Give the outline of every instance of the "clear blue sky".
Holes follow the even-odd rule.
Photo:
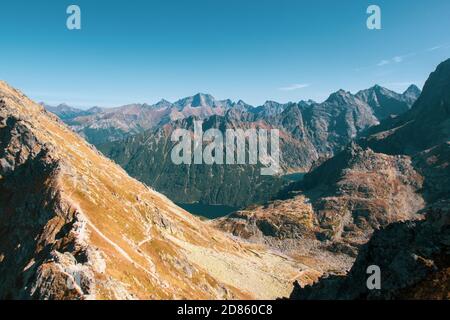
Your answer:
[[[292,101],[308,98],[323,100],[330,92],[343,88],[352,92],[377,83],[399,91],[412,81],[420,86],[440,61],[450,57],[450,0],[413,1],[393,0],[328,0],[303,1],[299,0],[126,0],[48,0],[32,1],[16,0],[0,2],[0,78],[19,88],[35,100],[53,104],[64,102],[77,106],[114,106],[135,102],[153,103],[162,98],[173,100],[199,92],[211,93],[217,98],[241,99],[252,104],[262,104],[265,100]],[[66,29],[66,7],[71,4],[78,4],[82,11],[82,31],[70,31]],[[367,9],[368,4],[378,4],[382,10],[382,31],[373,31],[366,29]]]

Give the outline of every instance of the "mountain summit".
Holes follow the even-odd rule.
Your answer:
[[[369,105],[375,115],[380,121],[390,117],[397,116],[409,110],[420,95],[420,91],[416,86],[417,90],[416,92],[413,88],[409,91],[407,90],[404,94],[400,94],[378,85],[376,85],[368,89],[359,91],[355,96]]]
[[[420,96],[421,92],[421,91],[416,85],[412,84],[404,91],[403,95],[406,95],[414,97],[417,99]]]
[[[182,108],[190,107],[194,108],[199,107],[214,107],[215,105],[215,99],[212,95],[200,93],[190,97],[184,98],[174,103],[177,107]]]
[[[440,64],[427,80],[420,96],[408,112],[395,119],[383,123],[379,126],[371,129],[367,141],[367,145],[380,152],[393,154],[407,154],[411,155],[445,142],[449,139],[450,131],[449,124],[450,108],[450,58]],[[413,87],[412,91],[416,91]]]

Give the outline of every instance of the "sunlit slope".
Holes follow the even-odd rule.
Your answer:
[[[105,299],[135,298],[140,299],[163,299],[182,298],[205,299],[273,298],[288,295],[292,288],[291,284],[304,270],[286,257],[270,252],[263,246],[243,244],[214,229],[175,205],[170,200],[127,175],[124,170],[102,155],[56,118],[18,91],[0,81],[0,275],[0,297],[17,298],[80,299],[90,298]]]

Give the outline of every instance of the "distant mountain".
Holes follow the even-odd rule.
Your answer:
[[[222,106],[228,102],[226,100],[222,105],[222,102],[216,101],[216,99],[212,96],[208,94],[198,93],[196,95],[182,99],[181,99],[174,103],[174,106],[181,110],[185,108],[191,108],[208,107],[212,108]]]
[[[420,89],[413,85],[408,88],[402,95],[377,85],[372,88],[360,91],[356,95],[357,98],[365,102],[370,106],[378,120],[383,120],[389,117],[400,115],[410,109],[412,105],[420,95]]]
[[[329,96],[327,100],[320,104],[314,104],[302,109],[302,112],[311,142],[316,148],[320,155],[330,156],[341,149],[360,133],[370,127],[379,123],[379,119],[377,119],[370,106],[350,93],[343,90],[339,90]]]
[[[166,122],[170,121],[170,106],[152,106],[145,104],[129,104],[121,107],[106,109],[101,112],[90,115],[83,115],[74,118],[67,122],[73,129],[88,141],[93,144],[98,144],[110,141],[118,140],[130,135],[139,133],[145,130],[149,129]]]
[[[49,111],[54,113],[59,116],[77,132],[84,137],[91,143],[96,145],[108,142],[122,139],[128,136],[159,127],[167,123],[193,116],[203,119],[216,114],[223,115],[228,108],[235,106],[244,106],[243,102],[235,104],[229,100],[219,101],[214,98],[210,95],[198,94],[193,96],[182,99],[174,103],[162,100],[153,105],[143,104],[131,104],[115,108],[99,109],[91,109],[84,111],[72,108],[68,110],[61,108],[46,107]]]
[[[254,109],[253,112],[260,115],[260,116],[265,117],[276,116],[283,112],[285,109],[289,104],[283,104],[273,101],[266,101],[264,104]]]
[[[416,100],[417,100],[421,93],[421,91],[416,85],[412,84],[407,88],[403,94],[404,99],[405,99],[408,104],[408,105],[412,106]]]
[[[191,116],[201,119],[205,119],[214,115],[224,116],[229,109],[236,109],[254,114],[254,120],[262,119],[267,122],[277,121],[277,117],[284,117],[280,115],[293,103],[282,104],[274,101],[268,101],[261,106],[254,107],[242,101],[234,102],[230,99],[218,100],[209,94],[199,93],[195,95],[184,98],[172,103],[164,99],[153,105],[143,104],[132,104],[114,108],[99,108],[95,107],[88,110],[82,110],[64,105],[54,107],[46,106],[47,110],[57,115],[90,142],[96,145],[119,140],[131,135],[158,128],[169,122],[184,119]],[[392,115],[397,115],[402,111],[406,111],[415,99],[418,88],[411,87],[403,94],[398,94],[377,86],[365,92],[361,92],[354,96],[348,93],[354,100],[347,104],[350,113],[353,105],[361,103],[359,99],[364,102],[364,106],[360,106],[356,112],[358,117],[365,113],[364,119],[358,119],[362,124],[349,125],[349,131],[347,135],[353,136],[354,132],[372,125],[383,118]],[[318,104],[311,100],[294,103],[304,110],[316,105],[316,109],[326,109],[323,104]],[[330,117],[340,116],[352,121],[350,116],[338,115],[336,111],[331,112],[332,105],[322,112],[330,115]],[[329,153],[335,149],[334,142],[330,142],[331,146],[327,145],[323,149]],[[312,131],[321,130],[323,125],[317,123],[310,126]],[[323,133],[318,133],[322,138],[326,140]],[[376,118],[371,120],[369,114]],[[369,95],[369,91],[377,91]],[[369,96],[374,98],[369,101]],[[334,139],[333,134],[329,139]]]
[[[81,109],[69,106],[66,104],[61,104],[57,106],[52,106],[46,105],[43,103],[40,104],[43,105],[46,110],[58,116],[61,120],[66,121],[70,121],[70,120],[80,116],[86,116],[95,114],[103,111],[103,109],[98,107],[93,107],[86,110]]]

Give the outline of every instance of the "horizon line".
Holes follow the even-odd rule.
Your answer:
[[[209,95],[216,101],[225,101],[229,100],[233,103],[237,103],[241,101],[250,106],[256,108],[264,105],[269,102],[275,102],[281,104],[298,103],[302,101],[308,102],[309,101],[313,101],[317,103],[323,103],[333,94],[342,90],[351,94],[354,95],[361,91],[373,88],[378,86],[396,93],[399,94],[404,94],[409,87],[416,86],[421,92],[423,89],[423,85],[419,85],[417,80],[414,82],[399,82],[380,85],[379,84],[375,84],[367,88],[357,90],[353,92],[341,88],[330,93],[322,100],[320,102],[310,98],[302,99],[296,101],[290,100],[285,102],[281,102],[271,99],[265,100],[265,102],[261,104],[254,104],[248,103],[243,99],[234,100],[229,98],[218,99],[212,94],[208,93],[198,92],[192,95],[186,96],[178,99],[173,102],[167,99],[162,98],[153,103],[143,102],[132,102],[123,104],[117,103],[114,104],[108,103],[101,104],[97,103],[82,103],[84,104],[71,103],[66,101],[46,99],[32,98],[33,95],[38,96],[35,94],[31,94],[28,96],[37,103],[45,106],[52,107],[66,106],[82,110],[86,110],[97,107],[97,108],[110,109],[118,108],[131,105],[145,105],[154,106],[160,102],[165,101],[171,104],[175,104],[181,100],[194,97],[198,95]],[[397,86],[407,86],[407,88],[401,92],[391,88]],[[28,95],[25,91],[24,94]],[[55,102],[60,101],[62,102]]]

